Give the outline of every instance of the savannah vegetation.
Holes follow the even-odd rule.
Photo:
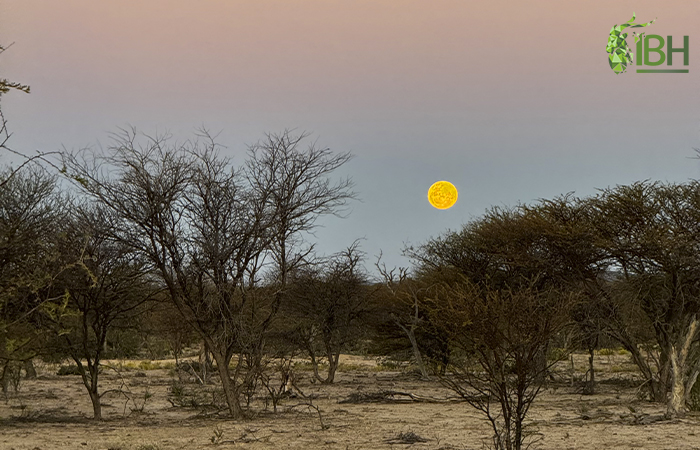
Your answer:
[[[307,134],[290,131],[269,134],[234,159],[223,157],[214,138],[203,129],[193,140],[177,144],[166,136],[145,136],[133,130],[119,130],[108,148],[30,156],[0,171],[0,380],[6,400],[16,394],[23,379],[36,377],[34,364],[56,363],[79,378],[96,420],[106,419],[102,408],[105,395],[122,395],[143,411],[148,395],[139,404],[124,386],[102,390],[101,379],[105,371],[118,370],[113,360],[175,358],[169,401],[174,408],[214,406],[216,415],[242,422],[267,409],[307,407],[315,411],[324,430],[323,412],[297,383],[304,372],[321,389],[335,384],[344,354],[367,355],[416,375],[416,383],[439,383],[461,407],[475,409],[491,427],[486,445],[493,449],[521,450],[541,438],[528,416],[544,389],[560,384],[588,396],[597,392],[595,355],[602,347],[623,349],[637,369],[639,396],[663,406],[665,419],[681,418],[699,405],[700,343],[700,182],[673,183],[643,182],[609,188],[587,198],[565,195],[528,204],[493,208],[459,228],[404,249],[413,266],[388,269],[379,258],[370,260],[353,236],[332,255],[316,254],[312,233],[321,216],[343,216],[356,198],[351,179],[335,175],[352,157],[318,145]],[[561,372],[575,351],[589,356],[585,375],[570,382]],[[427,400],[418,393],[395,390],[347,398],[362,403],[401,397],[414,401]],[[0,144],[5,152],[23,156],[11,148],[7,123],[2,115]],[[211,400],[185,390],[182,379],[212,391]],[[30,92],[28,87],[2,79],[0,97],[11,91]],[[182,357],[193,348],[201,349],[198,361]],[[420,442],[420,436],[402,433],[398,440]]]

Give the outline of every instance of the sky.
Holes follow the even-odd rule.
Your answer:
[[[186,140],[202,125],[217,135],[224,154],[242,163],[247,147],[269,134],[288,129],[310,132],[319,145],[356,156],[336,174],[353,178],[359,201],[351,202],[346,218],[324,217],[313,238],[321,255],[339,251],[360,237],[371,267],[380,251],[388,267],[409,265],[402,253],[403,246],[419,244],[480,217],[490,206],[510,206],[571,192],[581,196],[594,195],[597,189],[646,179],[679,182],[700,177],[700,163],[693,148],[700,148],[700,50],[700,0],[621,1],[321,0],[0,0],[0,43],[13,46],[0,57],[0,77],[31,85],[31,95],[15,92],[4,96],[2,106],[12,132],[11,147],[26,153],[109,145],[109,134],[130,125],[147,134],[170,132],[175,139]],[[638,74],[632,65],[625,74],[615,74],[608,65],[605,47],[611,26],[630,20],[634,11],[638,22],[657,21],[642,32],[674,37],[674,47],[688,34],[691,43],[688,74]],[[459,190],[459,201],[449,210],[436,210],[427,201],[427,189],[437,180],[450,180]],[[681,56],[675,57],[673,68],[683,68]],[[12,161],[0,154],[0,164]]]

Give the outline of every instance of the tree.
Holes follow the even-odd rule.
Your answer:
[[[306,257],[312,253],[314,244],[308,245],[302,234],[312,232],[319,217],[326,215],[342,216],[343,208],[356,194],[352,192],[353,182],[347,177],[333,184],[327,176],[348,162],[353,156],[349,153],[334,154],[329,148],[319,148],[314,141],[305,150],[301,148],[301,143],[310,136],[306,132],[295,136],[289,129],[279,134],[267,134],[265,139],[250,147],[249,158],[246,163],[246,175],[251,187],[263,195],[267,208],[276,212],[270,250],[280,286],[286,285],[288,274],[305,261]]]
[[[408,268],[399,267],[390,270],[378,260],[375,265],[384,281],[373,297],[374,303],[371,308],[373,313],[370,322],[376,334],[375,351],[385,355],[389,354],[398,356],[410,354],[423,379],[428,379],[430,373],[441,376],[445,374],[450,361],[451,353],[450,339],[439,324],[433,323],[430,316],[429,300],[430,292],[435,286],[445,280],[432,277],[425,273],[419,276],[411,275]]]
[[[520,449],[527,438],[524,421],[530,406],[539,392],[551,365],[547,358],[549,342],[571,321],[570,311],[584,298],[585,293],[597,291],[598,276],[605,270],[600,263],[600,252],[595,246],[584,203],[569,195],[550,201],[543,201],[531,206],[523,205],[513,208],[494,208],[479,219],[467,224],[458,232],[449,232],[418,247],[406,249],[414,262],[418,279],[429,280],[430,322],[447,334],[453,350],[448,375],[441,379],[486,415],[494,430],[494,446],[499,449]],[[494,402],[501,407],[494,410]]]
[[[446,233],[416,248],[410,247],[406,249],[406,254],[416,262],[418,277],[434,276],[446,271],[455,271],[476,284],[484,283],[497,289],[516,289],[521,283],[528,288],[547,290],[553,288],[564,291],[585,292],[585,303],[594,308],[601,300],[607,267],[603,250],[596,245],[596,236],[591,221],[591,213],[586,201],[565,194],[552,200],[542,200],[532,205],[520,205],[510,208],[492,208],[480,219],[467,224],[459,231]],[[545,347],[538,357],[543,368],[547,365],[546,356],[547,352]],[[539,376],[546,377],[546,371],[541,371]],[[577,318],[584,321],[585,315]],[[536,281],[536,286],[529,285]]]
[[[667,401],[667,415],[671,417],[683,414],[692,388],[700,371],[700,327],[698,316],[700,305],[700,182],[692,181],[684,184],[640,182],[631,185],[605,189],[592,202],[601,247],[613,263],[616,271],[617,299],[619,307],[625,307],[638,317],[642,317],[652,333],[660,353],[654,369],[638,349],[639,335],[631,321],[622,320],[611,332],[630,352],[647,380],[653,400]]]
[[[618,341],[629,351],[645,379],[652,401],[667,401],[667,416],[683,415],[692,388],[700,371],[700,348],[698,314],[700,310],[700,276],[698,260],[700,209],[700,182],[694,181],[684,184],[670,184],[643,182],[606,189],[593,198],[568,200],[567,196],[529,206],[492,210],[481,220],[471,223],[458,233],[450,233],[415,250],[413,254],[423,267],[435,271],[450,266],[474,283],[485,283],[494,288],[515,288],[524,280],[538,280],[535,288],[580,291],[584,296],[572,311],[572,317],[582,332],[581,340],[591,350],[599,336],[606,335]]]
[[[306,263],[307,258],[313,251],[314,245],[308,242],[307,237],[315,229],[318,218],[324,215],[341,216],[348,201],[356,197],[352,190],[353,182],[347,177],[333,183],[329,176],[353,157],[348,153],[334,154],[329,148],[318,147],[314,141],[304,149],[301,144],[310,136],[306,133],[294,134],[288,129],[278,134],[267,134],[264,139],[249,148],[245,169],[246,179],[253,190],[259,194],[267,211],[273,211],[273,219],[270,223],[270,240],[267,249],[256,262],[256,267],[261,267],[266,259],[272,259],[270,287],[274,288],[268,315],[261,322],[257,341],[249,355],[249,364],[258,372],[262,371],[264,333],[270,330],[274,319],[283,303],[288,300],[288,276]],[[255,278],[258,269],[251,273],[251,279]]]
[[[59,250],[55,243],[60,231],[60,225],[66,215],[62,199],[57,191],[56,179],[37,166],[26,166],[17,171],[5,170],[1,176],[5,183],[0,189],[0,358],[3,376],[3,390],[7,387],[5,376],[10,368],[24,361],[29,361],[40,352],[44,334],[34,321],[34,314],[46,299],[45,290],[63,270]]]
[[[290,266],[288,249],[296,234],[310,229],[318,215],[335,212],[348,197],[342,184],[336,190],[326,176],[343,161],[333,157],[329,150],[316,151],[313,146],[307,152],[297,149],[298,140],[290,140],[287,132],[280,137],[268,136],[271,145],[253,148],[248,163],[240,169],[233,168],[228,160],[218,156],[216,143],[206,134],[203,141],[190,142],[178,147],[168,146],[166,138],[149,138],[141,146],[134,131],[126,131],[117,137],[116,143],[105,155],[88,151],[66,155],[64,159],[68,174],[93,200],[110,210],[119,222],[112,229],[112,238],[146,257],[158,275],[181,314],[206,343],[216,362],[230,414],[237,419],[244,415],[240,400],[241,394],[258,376],[266,335],[283,299],[285,279]],[[259,289],[261,270],[268,255],[272,255],[277,263],[280,282],[272,289]],[[236,365],[231,369],[230,365],[234,355],[238,355]]]
[[[536,288],[537,279],[528,286],[523,284],[517,288],[496,288],[485,283],[476,284],[465,279],[438,287],[434,295],[433,322],[441,325],[450,336],[458,354],[451,363],[449,376],[443,377],[443,382],[486,416],[492,427],[494,449],[519,450],[525,447],[530,436],[525,419],[530,407],[541,390],[541,373],[548,368],[539,362],[538,357],[546,348],[549,340],[560,331],[568,319],[568,309],[574,300],[573,294],[552,288],[544,290]]]
[[[52,290],[56,292],[56,300],[44,303],[41,308],[43,325],[54,332],[57,353],[69,355],[75,363],[92,402],[94,419],[102,420],[101,399],[103,393],[99,393],[99,376],[108,334],[116,325],[133,328],[136,317],[143,313],[141,306],[155,295],[159,290],[142,255],[136,253],[122,242],[113,242],[109,236],[110,220],[108,216],[109,212],[99,208],[75,206],[72,220],[66,220],[61,252],[67,268],[54,282]]]
[[[270,238],[265,231],[271,219],[263,201],[243,186],[241,173],[233,170],[226,161],[215,156],[215,144],[210,141],[203,146],[197,142],[178,147],[168,147],[166,138],[148,138],[144,146],[139,146],[135,132],[123,132],[105,155],[86,151],[80,155],[66,155],[65,162],[71,176],[95,202],[109,209],[119,221],[117,226],[111,228],[112,238],[146,257],[158,274],[170,297],[187,323],[193,327],[207,344],[217,363],[222,385],[230,413],[235,419],[243,416],[239,396],[242,385],[240,378],[240,358],[233,377],[228,367],[235,352],[242,353],[246,344],[241,326],[247,298],[243,289],[243,280],[252,263],[264,250]],[[102,173],[102,167],[108,167],[117,175],[111,178]]]
[[[350,247],[319,264],[313,265],[297,271],[291,277],[288,296],[288,307],[285,311],[284,318],[294,325],[293,336],[311,359],[315,376],[320,382],[329,384],[333,382],[338,367],[340,354],[362,336],[362,322],[367,312],[367,298],[369,294],[368,277],[361,266],[363,255],[359,248],[359,244],[356,240]],[[328,371],[324,379],[319,373],[319,363],[323,357],[328,363]]]

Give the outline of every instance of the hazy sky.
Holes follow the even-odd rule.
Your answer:
[[[0,59],[0,76],[31,85],[32,94],[12,93],[3,98],[3,109],[13,130],[12,147],[29,153],[109,143],[108,133],[130,124],[147,133],[167,131],[184,140],[203,124],[215,133],[234,160],[242,161],[246,147],[264,135],[291,127],[312,132],[319,144],[357,156],[340,174],[353,176],[361,202],[354,202],[348,219],[327,218],[316,234],[321,253],[335,252],[360,237],[371,261],[381,248],[389,265],[407,265],[400,255],[404,243],[419,243],[477,217],[490,205],[511,205],[570,192],[587,196],[599,188],[641,180],[683,181],[700,177],[700,161],[694,160],[694,147],[700,147],[700,39],[700,1],[619,1],[271,0],[0,0],[0,43],[16,42]],[[646,33],[690,37],[690,74],[637,74],[633,69],[617,76],[607,64],[605,48],[610,27],[628,20],[635,11],[640,22],[658,19]],[[459,202],[449,210],[436,210],[427,203],[427,189],[435,180],[449,180],[459,188]]]

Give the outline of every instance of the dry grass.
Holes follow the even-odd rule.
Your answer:
[[[303,406],[308,400],[293,398],[283,400],[278,413],[266,409],[262,398],[254,398],[254,416],[247,421],[234,422],[207,408],[173,407],[167,399],[177,378],[171,374],[174,361],[110,361],[112,365],[123,368],[121,374],[107,370],[103,372],[103,389],[118,388],[124,379],[129,383],[132,397],[143,407],[136,413],[123,395],[109,394],[103,398],[105,421],[97,423],[89,419],[91,409],[88,397],[78,375],[55,376],[58,366],[41,365],[39,379],[22,383],[19,392],[0,405],[0,449],[29,449],[145,450],[234,448],[257,449],[279,448],[320,449],[396,449],[400,448],[431,449],[480,449],[489,435],[489,426],[475,410],[465,403],[405,401],[358,403],[339,403],[342,399],[380,392],[397,391],[415,394],[416,398],[445,399],[453,395],[436,381],[422,381],[409,373],[381,370],[374,359],[344,356],[336,384],[330,386],[313,383],[310,372],[298,371],[299,386],[312,401],[313,408]],[[664,409],[663,405],[646,403],[637,399],[636,392],[639,382],[634,373],[627,371],[630,357],[614,352],[610,355],[596,354],[600,383],[597,395],[583,396],[566,382],[571,362],[564,361],[560,367],[562,382],[549,385],[534,404],[530,417],[543,437],[540,448],[546,450],[640,449],[661,450],[688,450],[700,448],[699,417],[694,415],[675,421],[657,421]],[[204,386],[191,383],[183,386],[208,401],[216,394],[216,385]],[[581,377],[587,366],[587,355],[575,355],[576,377]],[[141,405],[145,392],[153,394]],[[319,423],[319,410],[324,425]]]

